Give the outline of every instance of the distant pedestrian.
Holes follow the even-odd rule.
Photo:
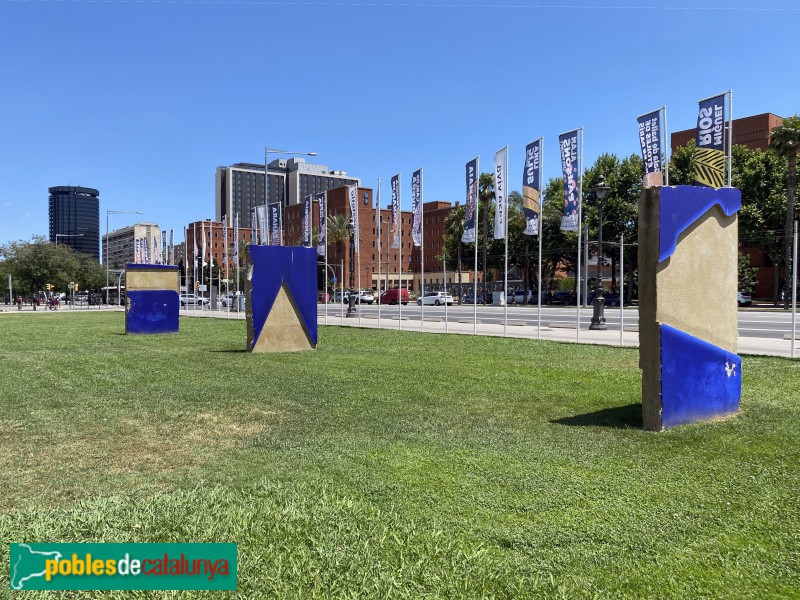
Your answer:
[[[23,299],[21,295],[16,298],[16,303],[19,311],[20,310],[21,310],[23,302]]]

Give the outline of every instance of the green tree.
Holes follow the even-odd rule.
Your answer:
[[[78,252],[64,244],[55,244],[40,236],[34,236],[31,241],[14,241],[0,246],[0,273],[4,282],[8,281],[8,275],[12,275],[12,284],[15,291],[27,295],[32,295],[45,288],[45,284],[52,284],[57,292],[68,292],[69,282],[76,282],[82,290],[98,291],[105,283],[105,270],[92,256]]]
[[[770,141],[770,147],[777,155],[787,159],[786,200],[786,210],[784,228],[784,256],[783,265],[785,302],[788,306],[790,294],[790,282],[792,258],[792,245],[796,187],[797,182],[796,177],[797,157],[800,150],[800,118],[796,115],[784,120],[783,125],[772,130]]]
[[[333,243],[336,245],[337,255],[342,256],[344,242],[349,239],[349,233],[347,227],[349,223],[347,216],[344,214],[337,214],[333,215],[329,215],[327,219],[327,230],[328,244]]]
[[[750,259],[749,255],[738,252],[738,290],[745,294],[751,294],[756,283],[756,275],[759,268],[750,266]]]

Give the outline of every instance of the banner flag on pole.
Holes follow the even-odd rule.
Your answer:
[[[256,208],[252,208],[250,212],[251,234],[251,244],[255,245],[259,245],[258,233],[259,229],[257,228],[258,222],[258,218]]]
[[[170,265],[174,265],[174,229],[170,228],[169,241],[168,260]]]
[[[134,245],[135,249],[134,256],[134,262],[138,264],[139,263],[140,263],[141,254],[140,249],[140,239],[135,237],[135,241]]]
[[[506,190],[508,166],[508,146],[496,152],[494,167],[495,195],[496,201],[494,239],[506,239],[506,223],[508,208],[507,192]]]
[[[559,140],[563,177],[565,200],[560,229],[564,231],[579,231],[579,206],[580,202],[578,184],[578,129],[560,135]]]
[[[282,245],[281,240],[281,229],[280,216],[281,204],[278,202],[269,204],[268,210],[269,212],[269,245],[278,246]]]
[[[312,237],[311,233],[312,213],[312,196],[308,195],[304,201],[304,205],[302,227],[302,245],[305,247],[311,247]]]
[[[233,260],[238,267],[239,261],[239,236],[238,217],[238,213],[234,214],[233,227],[233,239],[234,237],[233,246]]]
[[[526,223],[526,227],[523,234],[529,236],[539,235],[539,225],[541,210],[540,204],[541,158],[541,140],[537,140],[526,145],[523,181],[523,210]]]
[[[268,245],[267,212],[266,214],[267,208],[265,205],[255,207],[257,233],[254,229],[253,244],[262,245]]]
[[[159,251],[158,244],[158,237],[154,235],[153,238],[153,245],[152,252],[153,250],[152,259],[154,264],[161,264],[161,255]]]
[[[142,243],[143,253],[143,264],[150,264],[149,249],[149,242],[147,237],[141,239]]]
[[[474,243],[477,241],[476,228],[476,217],[478,193],[478,157],[466,163],[466,193],[465,216],[464,229],[461,241],[464,243]]]
[[[204,223],[201,223],[202,241],[202,261],[201,266],[204,267],[208,266],[206,259],[206,251],[207,247],[206,234],[205,230]]]
[[[638,124],[639,138],[644,168],[643,187],[646,188],[663,185],[662,160],[662,139],[660,123],[661,109],[639,116],[637,120]]]
[[[696,148],[694,153],[695,167],[695,183],[698,185],[717,188],[724,187],[725,141],[725,93],[720,95],[700,101],[697,124]]]
[[[354,230],[354,247],[355,251],[359,251],[359,236],[358,203],[358,188],[356,185],[348,186],[348,195],[351,220]]]
[[[391,249],[396,249],[400,247],[400,174],[398,173],[391,178],[391,227],[390,232],[392,235]]]
[[[326,253],[327,239],[327,222],[326,218],[327,214],[327,205],[326,207],[327,194],[324,192],[316,195],[316,197],[318,204],[319,228],[317,250],[318,256],[324,256]]]
[[[414,247],[420,247],[422,243],[422,199],[421,195],[422,177],[422,169],[413,172],[411,180],[412,196],[412,229],[411,233]]]
[[[167,238],[167,234],[166,230],[162,230],[161,235],[161,249],[160,256],[161,264],[168,264],[169,260],[168,253]]]

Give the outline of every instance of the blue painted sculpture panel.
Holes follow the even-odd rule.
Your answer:
[[[736,188],[720,188],[698,187],[685,185],[680,186],[660,188],[659,257],[659,262],[666,260],[674,251],[680,234],[691,226],[713,206],[718,205],[727,217],[741,210],[741,191]]]
[[[661,350],[661,365],[662,423],[665,428],[734,413],[738,410],[741,391],[741,357],[668,325],[662,324],[660,328]]]
[[[148,334],[177,333],[179,329],[179,315],[180,303],[179,294],[173,290],[130,290],[127,294],[128,307],[126,313],[126,333],[133,334]]]
[[[263,330],[269,314],[281,289],[285,285],[287,292],[296,308],[298,317],[313,345],[316,346],[318,337],[317,320],[317,253],[315,248],[250,245],[249,248],[252,265],[251,284],[251,298],[254,340],[251,344],[255,345]]]

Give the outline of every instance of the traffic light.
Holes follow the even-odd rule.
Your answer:
[[[50,291],[53,289],[53,285],[48,283],[47,285],[46,283],[46,288],[49,292]]]

